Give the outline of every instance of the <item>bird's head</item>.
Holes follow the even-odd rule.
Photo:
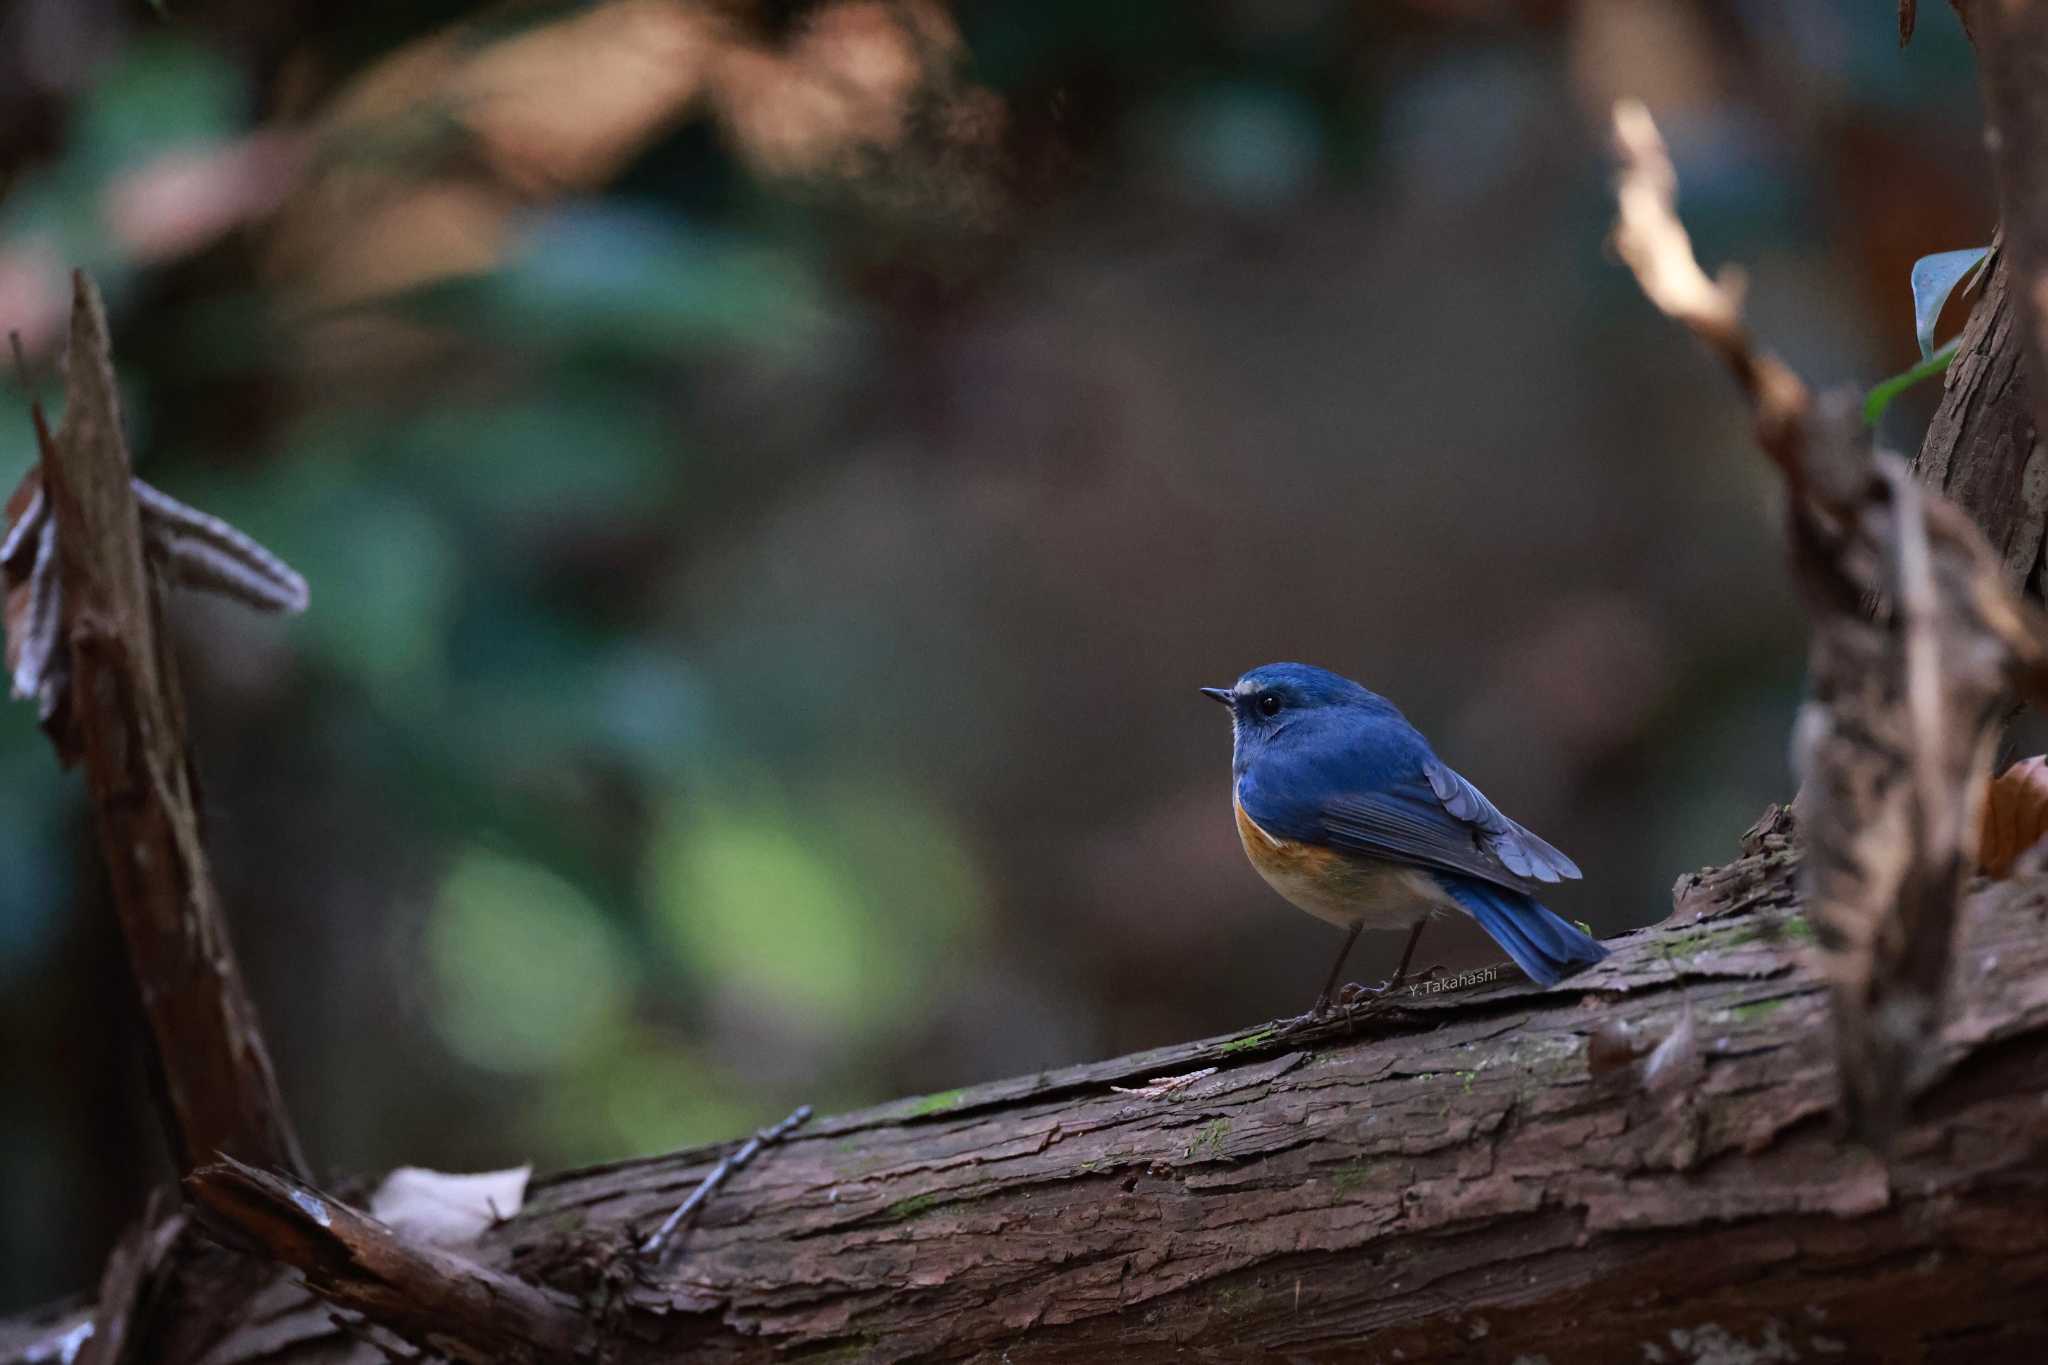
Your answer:
[[[1229,688],[1204,687],[1202,693],[1231,708],[1234,733],[1239,744],[1262,742],[1309,722],[1331,718],[1332,714],[1389,709],[1383,699],[1356,683],[1321,668],[1299,663],[1272,663],[1248,671]]]

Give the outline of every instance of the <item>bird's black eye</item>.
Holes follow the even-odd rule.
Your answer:
[[[1273,693],[1267,692],[1260,695],[1256,701],[1257,708],[1262,715],[1269,717],[1276,715],[1281,708],[1281,703],[1279,697]]]

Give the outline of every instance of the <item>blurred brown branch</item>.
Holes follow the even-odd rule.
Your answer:
[[[2040,694],[2048,655],[2048,625],[2006,585],[2002,560],[1972,521],[1939,493],[1915,484],[1902,459],[1870,450],[1851,394],[1817,404],[1790,368],[1756,346],[1741,323],[1739,289],[1705,277],[1675,212],[1676,176],[1647,110],[1626,101],[1613,114],[1619,157],[1617,247],[1651,301],[1706,342],[1735,373],[1755,411],[1757,440],[1785,478],[1795,574],[1815,613],[1808,704],[1796,742],[1808,901],[1835,987],[1838,1059],[1846,1119],[1858,1137],[1885,1148],[1896,1133],[1944,1006],[1956,906],[1976,861],[1981,809],[2004,700],[2016,693]]]

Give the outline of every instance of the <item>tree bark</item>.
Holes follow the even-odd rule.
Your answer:
[[[1618,940],[1610,962],[1547,993],[1518,982],[1406,997],[1358,1026],[1282,1039],[1265,1030],[885,1106],[816,1123],[767,1152],[714,1196],[660,1270],[632,1250],[717,1160],[719,1148],[569,1173],[537,1184],[523,1210],[466,1251],[491,1275],[515,1274],[583,1315],[600,1358],[620,1361],[945,1360],[1574,1360],[1841,1358],[2015,1359],[2048,1351],[2048,875],[1980,886],[1967,901],[1949,998],[1957,1003],[1890,1165],[1836,1138],[1828,985],[1807,963],[1810,932],[1796,899],[1787,817],[1755,830],[1742,861],[1683,880],[1671,919]],[[215,1364],[382,1360],[299,1284],[280,1275],[203,1358]],[[1213,1074],[1151,1096],[1117,1090],[1214,1067]]]
[[[1993,268],[1965,326],[1956,358],[1947,371],[1943,399],[1924,437],[1916,468],[1923,480],[1947,494],[1975,520],[2001,554],[2008,584],[2040,600],[2048,591],[2044,546],[2048,530],[2048,464],[2040,456],[2038,435],[2047,396],[2048,325],[2043,318],[2048,289],[2048,120],[2048,12],[2040,6],[1993,0],[1955,0],[1980,57],[1989,146],[1998,184],[2001,222]],[[1911,30],[1902,6],[1902,33]]]
[[[2011,588],[2042,598],[2044,532],[2048,532],[2048,463],[2037,440],[2021,343],[2022,334],[2009,291],[2009,267],[2001,250],[1965,325],[1956,356],[1947,373],[1942,400],[1928,428],[1915,467],[1923,481],[1946,494],[1973,518],[2001,557],[2005,580]]]
[[[2004,239],[2012,257],[2009,281],[2021,326],[2019,350],[2027,373],[2035,431],[2048,430],[2048,7],[2028,0],[1958,0],[1977,48],[1986,116],[1986,141],[1995,174]]]

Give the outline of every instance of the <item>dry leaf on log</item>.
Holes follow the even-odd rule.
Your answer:
[[[2039,755],[2015,762],[1989,783],[1983,808],[1978,855],[1979,866],[1986,875],[2001,879],[2010,875],[2017,860],[2048,835],[2048,755]]]

